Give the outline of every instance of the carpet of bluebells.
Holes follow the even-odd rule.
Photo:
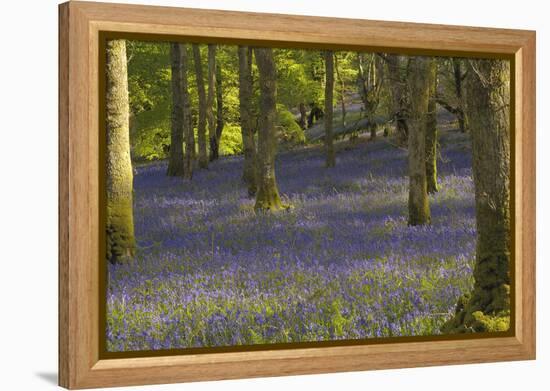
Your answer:
[[[441,152],[438,163],[440,191],[430,198],[432,225],[422,227],[408,227],[407,221],[408,176],[406,151],[394,147],[381,138],[375,142],[339,145],[336,169],[325,169],[322,147],[310,147],[278,154],[276,171],[279,189],[284,202],[292,205],[291,209],[272,214],[256,213],[241,181],[243,157],[227,157],[213,163],[208,170],[197,170],[191,182],[167,177],[165,161],[137,167],[134,182],[135,231],[139,249],[134,263],[126,265],[109,265],[107,287],[107,351],[125,351],[314,341],[439,334],[439,328],[452,312],[459,296],[471,288],[476,233],[470,147],[464,135],[448,131],[440,136]]]

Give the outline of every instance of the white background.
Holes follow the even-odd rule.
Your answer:
[[[0,91],[0,325],[0,390],[42,390],[56,387],[57,361],[57,70],[57,0],[27,0],[1,2]],[[312,15],[528,29],[537,30],[537,99],[538,103],[537,128],[537,183],[537,233],[538,282],[537,296],[538,361],[380,371],[172,385],[140,388],[159,390],[245,390],[318,389],[423,390],[526,390],[548,389],[542,383],[543,379],[549,380],[550,367],[548,333],[550,320],[548,298],[549,214],[550,190],[548,172],[550,168],[550,140],[547,115],[550,88],[546,72],[550,69],[548,58],[548,13],[544,12],[544,1],[462,0],[413,1],[409,0],[333,0],[329,1],[313,0],[216,0],[144,1],[134,0],[135,3]]]

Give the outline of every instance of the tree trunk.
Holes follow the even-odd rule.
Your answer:
[[[371,119],[372,122],[369,122],[370,136],[370,140],[373,141],[376,139],[377,125],[374,121],[374,119]]]
[[[216,65],[216,45],[212,44],[208,44],[208,72],[207,77],[208,81],[207,106],[208,139],[210,144],[210,161],[217,159],[216,152],[217,147],[216,138],[216,125],[213,106],[214,104],[216,77],[215,71]]]
[[[370,131],[370,140],[374,141],[376,137],[377,126],[375,118],[376,110],[378,103],[374,98],[370,101],[368,119],[369,117]],[[377,87],[378,80],[377,76],[376,57],[375,53],[370,55],[372,56],[371,63],[370,75],[369,79],[371,79],[369,83],[372,89],[378,88]]]
[[[184,133],[186,140],[185,144],[186,146],[186,152],[185,159],[189,158],[191,166],[194,167],[195,163],[197,159],[197,153],[196,146],[197,142],[195,136],[195,130],[194,130],[196,122],[194,114],[191,104],[192,100],[190,95],[188,95],[189,103],[188,117],[189,127],[189,132],[186,136]],[[186,54],[187,56],[187,70],[191,72],[191,59],[190,54],[187,50]],[[188,79],[186,81],[188,84],[188,92],[190,87]],[[185,43],[184,46],[188,46]]]
[[[129,120],[129,104],[127,70],[126,45],[125,40],[108,40],[106,48],[106,112],[107,156],[106,168],[107,180],[107,214],[106,218],[107,244],[107,260],[112,263],[122,263],[130,261],[135,253],[135,243],[133,217],[133,174],[130,153]]]
[[[299,124],[300,128],[304,130],[308,128],[307,112],[305,104],[302,101],[299,105],[300,117]]]
[[[398,55],[390,54],[385,57],[388,68],[391,95],[392,99],[392,107],[393,117],[395,124],[395,141],[397,145],[404,146],[408,145],[408,134],[409,132],[407,120],[407,114],[408,110],[405,90],[406,84],[405,79],[402,75],[402,58]]]
[[[198,123],[198,139],[199,161],[199,168],[208,168],[208,155],[206,141],[206,122],[207,104],[202,65],[200,50],[199,44],[193,44],[193,49],[194,61],[197,84],[199,106]]]
[[[184,135],[184,112],[182,94],[183,94],[182,83],[183,75],[180,51],[180,45],[177,43],[170,43],[171,69],[172,102],[171,117],[171,139],[169,157],[169,161],[167,171],[167,176],[184,176],[184,171],[183,141]]]
[[[345,129],[346,123],[346,115],[345,94],[345,83],[343,78],[341,74],[340,73],[338,63],[338,56],[336,53],[334,56],[334,66],[337,78],[340,84],[340,97],[342,116],[342,125]]]
[[[323,118],[324,114],[322,109],[318,107],[316,102],[312,102],[311,107],[310,113],[308,119],[308,128],[311,128],[314,124],[317,121],[322,118]]]
[[[187,44],[179,44],[181,69],[182,74],[181,85],[181,95],[183,111],[183,136],[185,140],[184,169],[184,178],[191,179],[193,174],[193,167],[195,143],[194,138],[194,130],[192,125],[192,121],[188,83],[188,61]]]
[[[252,104],[253,83],[252,76],[252,50],[246,46],[239,46],[238,50],[239,62],[239,90],[240,118],[244,155],[243,180],[247,185],[249,197],[255,195],[257,188],[256,161],[256,148],[254,136],[254,122]]]
[[[223,95],[222,76],[221,67],[219,63],[216,66],[216,109],[216,128],[215,135],[216,139],[215,150],[215,159],[219,158],[219,149],[224,126],[223,109]]]
[[[381,85],[382,75],[377,75],[381,72],[381,68],[377,63],[377,55],[373,54],[369,54],[370,60],[367,65],[367,69],[365,69],[365,55],[362,53],[357,53],[358,59],[358,76],[359,90],[363,104],[367,121],[367,128],[370,133],[370,140],[372,141],[376,139],[377,126],[375,118],[376,111],[379,104],[379,96]]]
[[[463,77],[462,70],[462,59],[454,58],[452,60],[455,85],[455,91],[458,103],[456,114],[459,124],[459,128],[462,133],[466,132],[465,118],[463,106],[464,106],[462,88],[462,83]]]
[[[325,51],[325,73],[326,77],[325,84],[325,111],[324,115],[325,131],[325,137],[324,137],[326,153],[326,167],[335,167],[335,153],[333,141],[333,100],[334,78],[334,55],[332,51]]]
[[[437,80],[437,61],[433,61],[430,69],[432,81],[430,88],[430,92],[427,115],[426,116],[426,148],[426,169],[427,191],[430,195],[438,191],[437,176],[437,109],[436,102]]]
[[[467,117],[472,138],[473,170],[475,193],[477,235],[476,260],[474,271],[475,282],[473,292],[459,301],[454,318],[445,324],[443,330],[447,332],[456,332],[507,331],[510,325],[510,254],[511,250],[510,203],[510,69],[508,61],[496,60],[469,60],[469,70],[466,78],[465,99]]]
[[[430,213],[429,202],[427,193],[425,140],[426,116],[428,109],[431,87],[433,83],[431,68],[431,64],[434,60],[428,57],[413,57],[411,60],[411,73],[408,78],[411,108],[408,143],[409,179],[410,179],[409,192],[409,217],[408,221],[409,225],[422,225],[430,223]]]
[[[276,68],[273,56],[273,52],[271,48],[255,48],[254,51],[259,72],[260,96],[260,111],[258,135],[258,152],[257,156],[258,168],[258,189],[256,200],[255,209],[260,210],[277,210],[283,207],[280,199],[275,176],[275,159],[277,143],[275,129],[276,115]]]

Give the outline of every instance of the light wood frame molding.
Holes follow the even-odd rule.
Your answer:
[[[535,357],[535,32],[531,31],[282,15],[72,1],[59,5],[59,384],[69,389],[302,374],[531,359]],[[98,348],[98,278],[99,272],[98,177],[99,173],[98,154],[98,49],[99,31],[205,38],[217,41],[230,39],[274,45],[282,43],[322,47],[349,47],[418,53],[462,53],[472,56],[507,55],[514,61],[513,85],[515,108],[513,115],[515,150],[513,166],[515,177],[514,278],[515,329],[512,337],[410,342],[220,353],[154,357],[100,359]]]

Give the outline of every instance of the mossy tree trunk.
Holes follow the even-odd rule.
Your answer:
[[[193,44],[193,51],[195,71],[196,77],[199,106],[198,109],[198,154],[199,168],[208,168],[208,156],[206,136],[206,127],[207,103],[201,57],[200,48],[199,44]]]
[[[408,113],[409,109],[406,91],[406,83],[408,70],[408,66],[404,65],[404,58],[398,55],[390,54],[385,56],[387,66],[389,85],[391,94],[393,119],[395,124],[395,134],[394,138],[397,145],[404,146],[408,145],[408,135],[409,131],[408,126]]]
[[[184,171],[183,141],[184,137],[184,120],[183,83],[183,70],[181,60],[181,51],[180,44],[176,43],[170,43],[171,71],[172,104],[171,113],[171,139],[169,157],[169,161],[167,171],[167,176],[184,176]]]
[[[107,154],[106,170],[107,178],[107,214],[106,218],[107,244],[107,260],[112,263],[121,263],[130,261],[135,253],[135,243],[133,217],[133,174],[130,153],[129,118],[129,104],[127,70],[126,44],[124,40],[108,40],[106,47],[106,110]]]
[[[325,63],[325,111],[324,116],[325,134],[324,139],[326,154],[326,159],[325,163],[326,167],[335,167],[335,153],[333,135],[333,102],[334,80],[334,53],[331,51],[324,51]]]
[[[454,317],[444,325],[443,332],[456,332],[507,331],[510,325],[510,149],[510,69],[508,61],[496,60],[469,60],[469,68],[465,83],[465,107],[472,139],[473,171],[475,190],[476,219],[477,233],[476,260],[474,271],[475,282],[473,292],[460,300]]]
[[[256,198],[255,209],[259,210],[270,211],[278,210],[283,207],[280,198],[276,181],[275,172],[275,161],[277,142],[275,130],[276,116],[276,68],[273,55],[273,50],[270,48],[255,48],[254,52],[259,72],[260,96],[260,110],[258,136],[258,151],[257,155],[258,171],[258,186]]]
[[[214,159],[218,159],[219,155],[219,149],[224,126],[224,119],[223,112],[224,114],[223,91],[222,70],[221,66],[218,62],[216,65],[216,126],[215,135],[216,139],[215,148]]]
[[[466,123],[464,110],[463,106],[464,106],[462,87],[464,75],[462,71],[462,67],[463,59],[457,58],[453,58],[452,60],[454,80],[455,84],[455,91],[457,99],[458,104],[456,110],[456,114],[459,124],[459,128],[462,133],[466,132]]]
[[[254,119],[252,103],[253,93],[252,62],[253,53],[250,47],[244,46],[239,46],[238,50],[239,64],[239,96],[240,120],[243,144],[244,156],[243,179],[247,186],[249,196],[255,195],[257,190],[256,153],[256,145],[254,135]]]
[[[425,147],[426,135],[425,131],[426,127],[426,116],[428,109],[431,87],[433,83],[431,70],[433,59],[426,57],[413,57],[410,64],[411,68],[408,83],[411,107],[409,124],[408,147],[409,179],[409,199],[408,203],[409,213],[409,217],[408,221],[409,225],[422,225],[430,223],[430,211],[427,191],[426,170],[426,154]]]
[[[216,124],[214,113],[215,86],[216,82],[216,45],[212,44],[208,44],[207,61],[208,68],[207,74],[208,88],[206,105],[208,130],[208,138],[210,147],[209,158],[210,161],[216,159]]]
[[[181,83],[181,94],[183,113],[183,134],[185,141],[184,166],[184,178],[191,179],[193,174],[193,163],[195,156],[195,148],[194,131],[192,123],[192,118],[190,105],[190,101],[188,79],[188,62],[187,44],[179,44],[180,50],[180,59],[182,76]]]
[[[425,140],[426,156],[426,169],[427,191],[430,195],[438,191],[437,176],[437,147],[438,143],[437,136],[437,107],[436,102],[437,80],[437,62],[433,60],[429,71],[431,72],[432,83],[430,87],[430,93],[427,113],[426,118],[426,136]]]
[[[188,77],[184,77],[184,81],[187,85],[187,102],[188,106],[186,110],[188,114],[188,133],[184,134],[185,138],[185,146],[186,144],[185,155],[186,165],[191,168],[190,174],[191,176],[197,157],[196,145],[197,141],[195,138],[194,123],[193,111],[191,108],[191,97],[189,93],[191,86],[190,86]],[[192,54],[190,51],[190,46],[187,44],[182,44],[182,48],[186,49],[182,52],[184,56],[185,66],[185,75],[187,76],[191,69]]]

